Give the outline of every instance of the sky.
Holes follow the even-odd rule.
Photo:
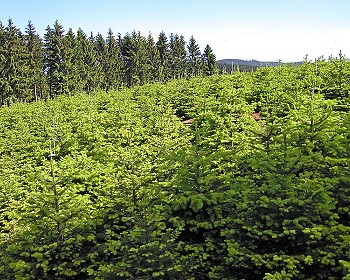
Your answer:
[[[61,0],[57,1],[49,0],[0,0],[0,20],[6,27],[9,17],[13,20],[15,26],[19,28],[24,32],[29,20],[32,21],[38,33],[43,36],[48,25],[52,26],[57,19],[66,31],[71,28],[75,31],[81,28],[87,35],[101,33],[105,38],[110,27],[115,34],[125,35],[135,30],[147,37],[150,31],[156,40],[160,32],[164,31],[168,36],[172,33],[185,36],[187,42],[192,34],[202,50],[208,43],[216,55],[217,59],[227,59],[232,58],[249,60],[270,61],[282,60],[283,62],[300,61],[307,55],[308,59],[312,60],[324,55],[325,59],[330,56],[337,57],[340,51],[347,57],[350,57],[350,0],[344,0],[167,0]]]

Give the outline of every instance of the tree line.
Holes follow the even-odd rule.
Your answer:
[[[156,41],[151,33],[146,37],[135,30],[123,36],[119,34],[115,35],[110,28],[105,39],[100,32],[95,37],[92,32],[89,37],[80,27],[75,34],[70,27],[66,33],[63,26],[57,21],[52,25],[47,27],[43,38],[37,33],[33,24],[30,20],[24,33],[9,19],[7,27],[0,23],[0,105],[9,104],[16,101],[25,102],[51,98],[59,95],[98,89],[104,90],[117,89],[121,87],[139,85],[151,82],[164,82],[176,78],[186,78],[201,75],[211,75],[217,72],[216,58],[211,47],[207,44],[202,53],[193,35],[186,43],[184,36],[171,33],[169,37],[162,30]]]

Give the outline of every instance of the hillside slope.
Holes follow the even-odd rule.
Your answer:
[[[60,97],[52,101],[22,104],[0,109],[0,253],[0,279],[263,279],[340,279],[347,274],[350,227],[349,223],[350,145],[350,117],[346,109],[349,99],[348,92],[350,63],[338,60],[319,63],[316,77],[314,64],[260,68],[255,72],[177,80],[168,83],[139,86],[129,89],[68,97]],[[343,77],[340,84],[336,74]],[[260,118],[253,118],[252,113],[258,114]],[[189,125],[183,122],[193,118]]]

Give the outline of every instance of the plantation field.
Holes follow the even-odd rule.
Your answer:
[[[100,91],[26,104],[17,103],[0,109],[0,279],[15,279],[350,279],[350,188],[350,119],[349,112],[350,64],[344,57],[294,66],[282,65],[275,67],[259,68],[256,72],[227,74],[174,80],[164,84],[156,83],[115,91]]]

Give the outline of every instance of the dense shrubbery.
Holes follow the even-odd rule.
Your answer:
[[[52,101],[14,105],[0,110],[0,167],[0,210],[0,278],[6,279],[301,279],[349,279],[350,267],[349,243],[350,117],[347,109],[350,80],[345,74],[350,68],[348,62],[341,58],[314,63],[306,62],[300,66],[283,66],[259,69],[255,72],[173,81],[165,85],[157,84],[140,86],[125,90],[58,98]],[[255,112],[261,113],[258,122],[250,115]],[[181,122],[191,118],[196,120],[190,125]],[[48,157],[53,151],[53,139],[55,143],[55,157]]]

